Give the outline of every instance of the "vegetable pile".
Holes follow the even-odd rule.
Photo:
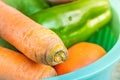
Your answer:
[[[69,1],[71,0],[66,0],[66,2],[54,2],[54,0],[49,0],[49,4],[47,1],[43,0],[3,0],[1,1],[0,2],[0,70],[0,80],[2,79],[9,80],[39,80],[39,79],[51,77],[68,73],[77,70],[86,66],[96,61],[105,55],[106,51],[100,45],[92,43],[85,41],[88,39],[94,34],[104,27],[111,20],[112,14],[110,8],[110,6],[108,0],[77,0]],[[54,5],[50,6],[52,5],[50,4],[56,4]],[[9,63],[9,65],[7,64],[5,63]]]

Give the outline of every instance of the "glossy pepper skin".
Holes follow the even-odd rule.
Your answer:
[[[41,10],[49,7],[48,3],[44,0],[2,0],[9,5],[10,5],[15,8],[17,9],[26,15],[29,16],[39,11],[41,11]]]
[[[108,0],[78,0],[80,1],[75,1],[73,2],[60,5],[49,8],[36,13],[31,16],[32,19],[41,24],[57,33],[59,36],[63,41],[67,48],[68,48],[74,44],[80,42],[80,41],[84,41],[86,40],[93,34],[103,27],[111,20],[111,16],[112,14],[110,8],[110,6]]]

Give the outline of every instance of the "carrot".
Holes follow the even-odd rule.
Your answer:
[[[85,66],[86,66],[94,62],[100,58],[104,55],[105,55],[106,51],[100,46],[96,44],[87,42],[81,42],[79,43],[74,45],[68,49],[68,56],[69,54],[68,58],[64,63],[56,65],[55,68],[57,72],[58,75],[64,74],[70,72],[75,71],[73,70],[77,70],[84,67]]]
[[[52,31],[35,22],[15,9],[9,6],[1,1],[0,2],[0,36],[7,41],[17,48],[17,49],[23,53],[29,58],[36,62],[41,63],[41,62],[45,64],[52,65],[52,66],[63,62],[66,60],[67,56],[67,50],[64,45],[61,39]]]
[[[51,77],[56,75],[56,71],[51,66],[45,65],[41,63],[38,64],[26,57],[22,54],[19,53],[3,47],[0,47],[0,80],[40,80],[42,78],[46,78]]]

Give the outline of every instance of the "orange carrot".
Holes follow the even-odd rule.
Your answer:
[[[56,75],[56,71],[50,66],[42,64],[38,64],[26,57],[22,54],[19,54],[19,53],[6,48],[0,47],[0,80],[40,80],[42,78],[46,78],[51,77]]]
[[[83,42],[76,44],[72,46],[72,47],[68,49],[68,56],[69,54],[68,58],[64,63],[56,65],[55,68],[57,72],[58,75],[64,74],[70,72],[81,68],[88,65],[89,64],[94,62],[100,58],[104,55],[105,55],[106,51],[100,46],[96,44],[86,42]]]
[[[0,36],[17,48],[17,49],[23,53],[29,58],[37,62],[41,62],[46,64],[53,65],[51,66],[64,62],[66,60],[67,56],[67,50],[64,45],[60,38],[52,31],[47,28],[46,28],[41,25],[40,25],[32,20],[15,9],[7,5],[1,1],[0,2]],[[46,17],[48,17],[47,15]]]

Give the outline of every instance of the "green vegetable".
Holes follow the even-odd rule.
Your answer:
[[[3,0],[4,2],[17,9],[26,15],[29,16],[37,12],[42,10],[43,9],[50,7],[49,6],[45,0]]]
[[[59,4],[63,4],[74,1],[76,0],[45,0],[51,4],[57,5]]]
[[[59,36],[63,41],[67,48],[68,48],[74,44],[80,42],[80,41],[84,41],[86,40],[93,34],[103,27],[110,21],[111,17],[111,13],[110,6],[108,0],[80,0],[78,1],[77,1],[60,5],[49,8],[36,13],[31,16],[32,19],[41,24],[57,33]]]

